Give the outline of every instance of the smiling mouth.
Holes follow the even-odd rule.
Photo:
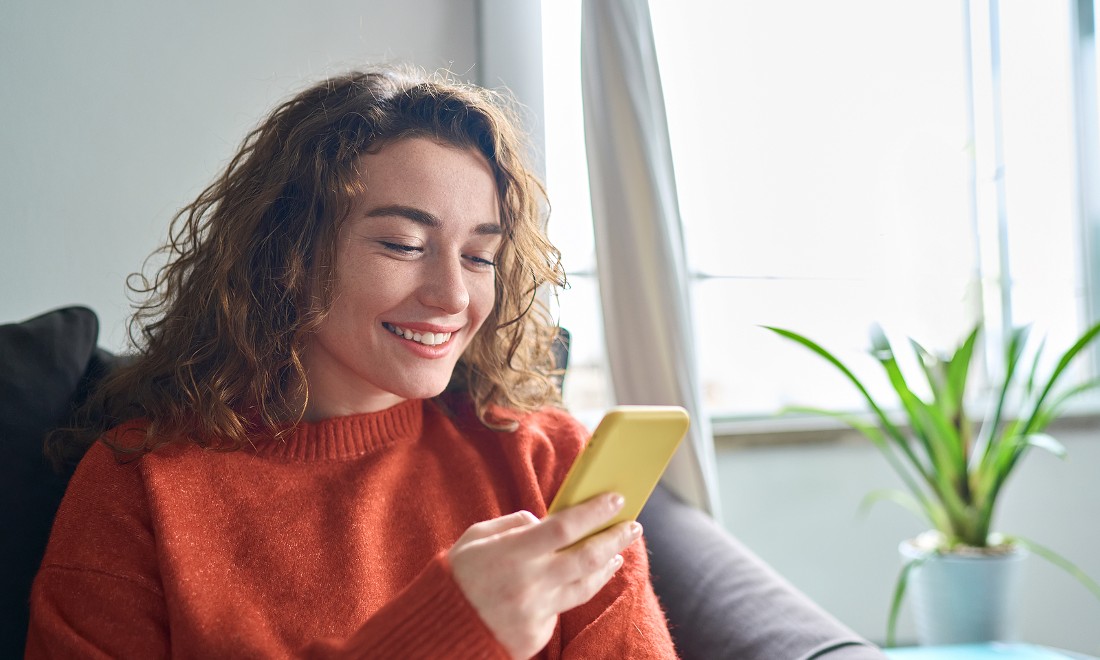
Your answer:
[[[437,333],[427,332],[423,333],[410,330],[388,323],[384,322],[383,326],[396,335],[415,342],[428,346],[439,346],[449,341],[453,333]]]

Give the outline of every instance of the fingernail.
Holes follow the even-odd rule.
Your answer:
[[[625,505],[625,500],[623,496],[619,494],[613,494],[610,501],[613,511],[616,512],[620,510]]]
[[[620,568],[623,564],[624,560],[622,555],[617,555],[610,561],[612,570],[616,570]]]
[[[632,522],[630,526],[630,533],[632,538],[635,539],[639,538],[642,535],[643,529],[641,524],[637,522]]]

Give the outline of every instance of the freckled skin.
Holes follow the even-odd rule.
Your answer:
[[[336,253],[336,277],[333,307],[316,334],[308,340],[303,360],[310,390],[306,419],[319,419],[385,409],[405,399],[434,397],[446,387],[456,363],[493,307],[495,279],[491,263],[499,244],[499,210],[496,185],[488,163],[478,152],[446,146],[425,138],[410,138],[385,146],[378,153],[364,155],[360,161],[364,190],[340,231]],[[431,349],[399,337],[386,327],[386,323],[421,330],[454,331],[449,341]]]

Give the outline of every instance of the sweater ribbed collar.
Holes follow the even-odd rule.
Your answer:
[[[308,461],[315,460],[336,460],[352,458],[375,452],[399,442],[414,440],[422,434],[425,400],[413,399],[402,402],[382,411],[332,418],[315,422],[301,422],[288,434],[281,439],[269,439],[256,445],[255,450],[258,455],[279,459]]]

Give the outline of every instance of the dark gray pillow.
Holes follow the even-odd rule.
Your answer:
[[[27,627],[29,589],[45,548],[54,515],[65,489],[68,475],[55,474],[42,453],[45,433],[69,420],[75,396],[82,385],[90,360],[97,350],[98,321],[93,311],[84,307],[69,307],[49,312],[23,322],[0,325],[0,530],[0,657],[22,657]]]

